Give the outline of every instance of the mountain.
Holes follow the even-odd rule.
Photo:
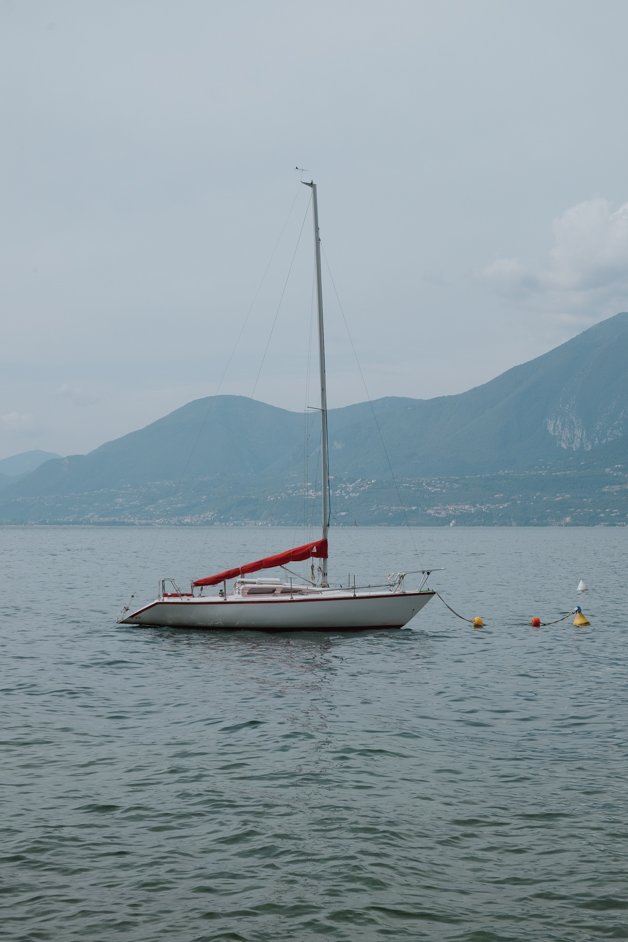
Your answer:
[[[0,488],[14,482],[15,478],[27,474],[31,472],[41,465],[50,460],[62,457],[55,453],[38,450],[30,450],[4,459],[0,459]]]
[[[236,471],[246,476],[288,461],[288,453],[302,435],[302,416],[242,397],[224,396],[196,400],[144,428],[103,445],[88,454],[64,458],[37,470],[13,490],[21,495],[30,495],[140,485],[157,480],[194,480],[200,475],[211,478]]]
[[[537,359],[514,368],[491,381],[462,394],[428,400],[381,400],[373,405],[394,466],[403,475],[417,476],[438,474],[489,473],[504,470],[569,466],[574,457],[585,458],[589,464],[607,461],[606,455],[628,456],[628,313],[622,313],[601,323]],[[361,473],[385,472],[381,459],[375,466],[370,456],[371,444],[357,412],[361,407],[348,407],[357,413],[343,440],[343,449],[350,462],[334,464],[338,471],[352,469]]]
[[[400,511],[400,487],[413,522],[437,522],[441,517],[466,515],[463,491],[475,495],[473,507],[494,506],[491,514],[473,517],[473,522],[549,522],[577,517],[587,503],[587,522],[622,522],[623,472],[628,462],[628,312],[607,319],[546,354],[462,394],[425,400],[392,397],[330,411],[329,421],[334,504],[338,520],[390,523]],[[304,416],[242,397],[220,396],[194,401],[148,426],[102,446],[87,455],[48,461],[15,483],[5,486],[0,496],[0,522],[133,522],[150,521],[291,523],[302,518],[304,503],[316,504],[319,441],[316,417],[310,416],[304,432]],[[505,495],[507,511],[486,500],[485,486]],[[575,506],[571,514],[549,506],[564,501],[566,481]],[[594,509],[581,489],[587,474],[589,490],[601,496]],[[527,510],[515,508],[517,489]],[[433,491],[450,498],[434,504]],[[311,483],[304,486],[304,466]]]

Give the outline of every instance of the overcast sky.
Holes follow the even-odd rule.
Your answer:
[[[610,315],[628,309],[628,55],[628,4],[621,0],[122,0],[0,0],[1,241],[0,458],[32,448],[79,454],[143,426],[200,396],[237,392],[294,410],[309,404],[304,388],[312,293],[311,218],[302,226],[310,197],[294,168],[298,164],[317,180],[323,242],[330,407],[392,394],[422,398],[464,391],[540,354]]]

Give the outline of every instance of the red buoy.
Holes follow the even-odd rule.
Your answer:
[[[541,626],[541,619],[537,616],[533,616],[530,622],[530,625],[535,628],[537,628]]]

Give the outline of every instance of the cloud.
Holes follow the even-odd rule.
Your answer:
[[[96,397],[90,394],[85,392],[79,388],[70,384],[64,383],[57,389],[56,394],[58,397],[69,401],[79,407],[84,407],[93,405],[98,401]]]
[[[613,283],[628,284],[628,202],[613,212],[606,200],[600,199],[578,204],[567,211],[553,223],[554,246],[550,254],[550,266],[546,276],[548,284],[556,289],[579,290],[589,290]]]
[[[534,295],[544,297],[547,306],[568,315],[576,315],[580,312],[613,313],[628,306],[628,202],[614,211],[606,199],[595,199],[580,203],[568,209],[552,223],[553,244],[545,261],[535,269],[514,258],[503,258],[495,260],[484,269],[482,276],[498,293],[528,301]]]
[[[29,413],[8,412],[0,416],[0,428],[5,431],[12,432],[29,432],[35,427],[35,421],[33,415]]]

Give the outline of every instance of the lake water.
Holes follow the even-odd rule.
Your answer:
[[[203,574],[302,542],[307,534],[265,529],[0,528],[2,714],[1,923],[4,940],[232,942],[416,940],[573,942],[628,938],[628,662],[626,658],[628,545],[625,529],[446,529],[417,530],[345,529],[331,534],[336,579],[355,571],[370,580],[395,569],[442,568],[430,581],[464,617],[483,616],[487,627],[476,631],[435,598],[404,631],[326,635],[218,634],[118,627],[114,619],[134,591],[137,603],[154,596],[158,576],[175,576],[181,585]],[[581,603],[592,626],[576,630],[570,619],[534,631],[530,617],[552,621]],[[582,596],[575,591],[581,577],[590,587]]]

